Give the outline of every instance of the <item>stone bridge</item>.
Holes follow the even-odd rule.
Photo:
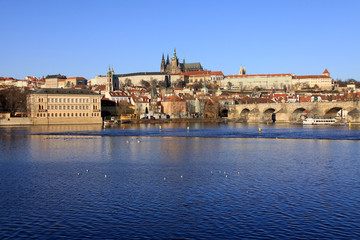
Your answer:
[[[315,102],[293,103],[270,103],[248,104],[244,104],[234,105],[228,108],[228,118],[231,119],[244,122],[272,122],[273,115],[275,114],[276,122],[300,122],[305,115],[310,116],[336,116],[341,109],[344,117],[345,122],[360,123],[360,106],[359,102],[353,102],[347,101],[345,102]]]

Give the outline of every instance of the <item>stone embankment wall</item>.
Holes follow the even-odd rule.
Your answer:
[[[0,119],[0,126],[4,126],[21,125],[32,125],[33,123],[31,119],[32,118],[24,118],[16,117],[12,118],[8,117],[10,118],[4,118]]]
[[[12,117],[7,118],[1,118],[0,121],[0,126],[10,126],[31,125],[67,125],[88,124],[102,124],[102,118],[100,117],[87,118],[81,119],[77,118],[61,119],[62,120],[56,119],[46,119],[48,118],[42,119],[22,118],[18,117]]]

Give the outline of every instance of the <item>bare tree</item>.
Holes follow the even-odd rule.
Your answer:
[[[126,78],[124,81],[125,86],[130,87],[132,87],[133,83],[132,85],[132,82],[130,78]]]
[[[116,107],[116,111],[119,116],[122,114],[132,114],[134,113],[134,109],[132,108],[130,108],[129,104],[126,102],[121,102],[119,103],[118,103]]]
[[[179,88],[184,88],[186,85],[185,81],[183,81],[180,79],[178,79],[174,85],[174,87]]]
[[[28,90],[26,90],[18,88],[7,88],[9,89],[1,90],[0,93],[0,107],[5,111],[6,111],[10,112],[11,116],[14,116],[16,111],[26,112],[27,108],[27,98]]]
[[[151,84],[147,81],[143,80],[140,81],[142,82],[140,82],[143,88],[145,88],[148,92],[151,88]]]

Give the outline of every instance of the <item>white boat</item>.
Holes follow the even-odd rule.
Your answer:
[[[308,117],[303,121],[303,125],[332,125],[339,124],[339,121],[335,118],[322,118]]]

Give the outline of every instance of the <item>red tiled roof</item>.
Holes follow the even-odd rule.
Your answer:
[[[331,78],[331,77],[324,75],[310,75],[296,76],[296,75],[292,77],[295,79],[299,79],[314,78]]]
[[[166,97],[161,100],[164,102],[179,102],[186,101],[184,100],[179,97],[175,95],[171,95],[171,96]]]
[[[185,76],[200,75],[223,75],[222,71],[213,71],[215,72],[209,71],[194,71],[190,72],[186,72],[179,74]]]
[[[190,72],[186,72],[180,74],[186,76],[195,75],[210,75],[211,71],[194,71]]]
[[[105,91],[106,90],[106,86],[104,85],[98,85],[100,86],[95,86],[97,87],[93,90],[96,91],[100,91],[98,90]]]
[[[110,96],[115,97],[129,97],[129,96],[126,92],[120,91],[122,92],[109,92]]]
[[[329,74],[328,70],[326,68],[323,73],[324,74]]]
[[[212,74],[210,75],[222,75],[223,76],[224,75],[222,71],[215,71],[210,73]]]

